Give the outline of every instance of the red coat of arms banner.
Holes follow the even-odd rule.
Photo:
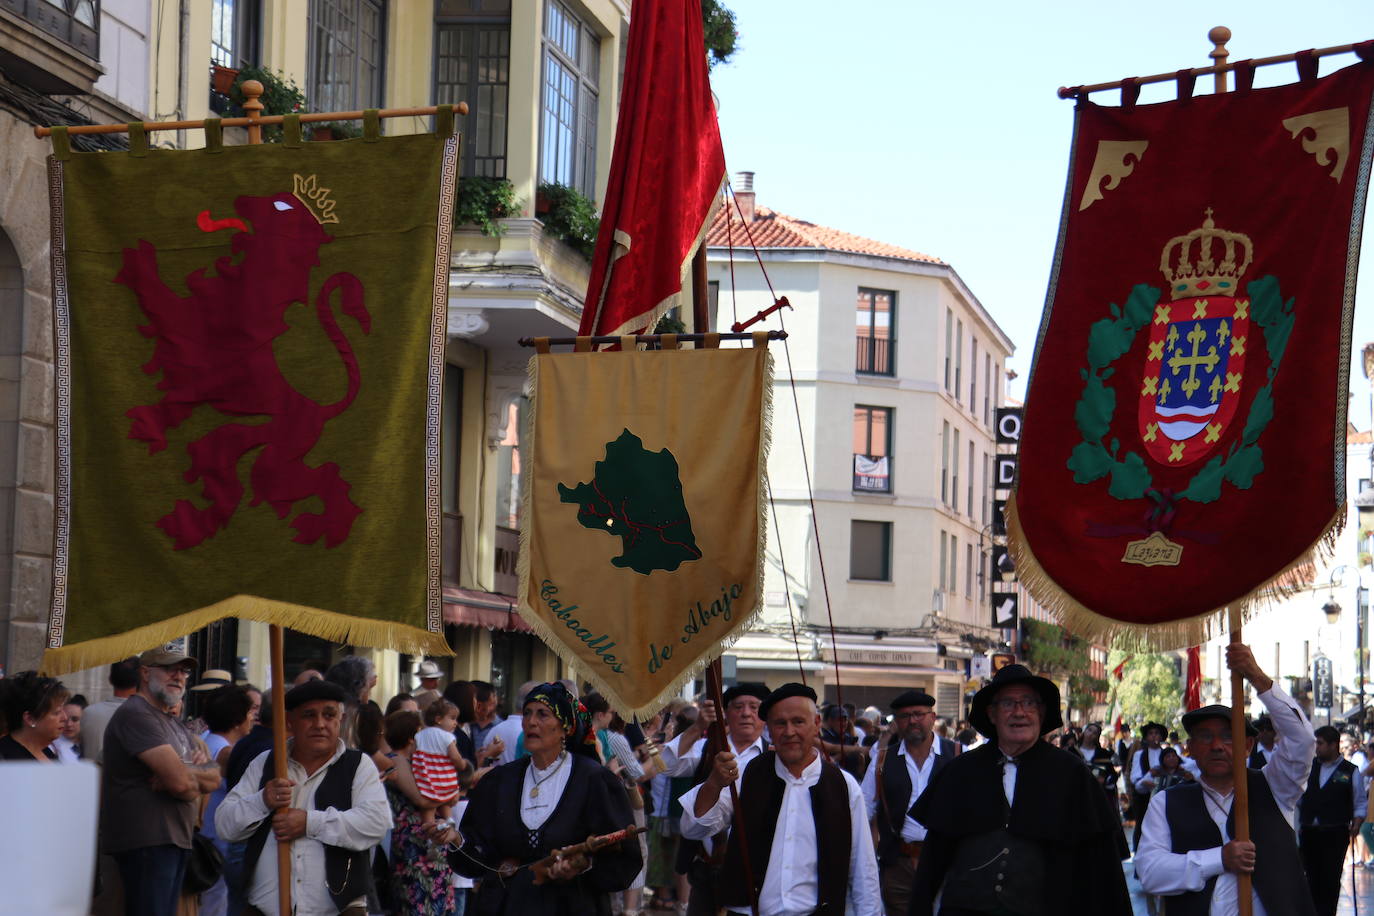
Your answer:
[[[1017,486],[1008,508],[1011,547],[1020,577],[1034,596],[1087,636],[1131,626],[1140,641],[1171,648],[1196,643],[1226,606],[1248,606],[1268,588],[1283,589],[1292,571],[1331,539],[1344,520],[1347,383],[1355,274],[1374,134],[1369,111],[1374,65],[1365,61],[1318,80],[1313,62],[1300,60],[1301,81],[1277,88],[1251,89],[1242,66],[1237,92],[1114,109],[1080,101],[1059,245],[1028,391]]]

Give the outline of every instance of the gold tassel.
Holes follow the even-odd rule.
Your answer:
[[[1115,619],[1080,603],[1044,570],[1026,539],[1019,518],[1014,491],[1006,506],[1009,550],[1015,564],[1017,578],[1035,601],[1047,609],[1074,635],[1129,652],[1171,651],[1201,644],[1228,630],[1227,607],[1239,607],[1242,620],[1247,621],[1281,601],[1311,588],[1297,572],[1306,565],[1327,563],[1334,555],[1337,539],[1345,523],[1346,511],[1344,505],[1338,509],[1315,542],[1279,572],[1230,604],[1186,619],[1156,624],[1133,624]]]

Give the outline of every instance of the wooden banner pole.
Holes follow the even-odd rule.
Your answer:
[[[1233,755],[1233,784],[1234,840],[1248,841],[1250,837],[1246,743],[1245,688],[1244,679],[1239,672],[1231,671],[1231,727]],[[1219,26],[1209,30],[1208,39],[1214,44],[1209,56],[1215,61],[1214,74],[1214,91],[1218,94],[1226,93],[1228,89],[1226,64],[1229,54],[1225,44],[1233,36],[1228,27]],[[1237,874],[1238,902],[1238,916],[1253,916],[1252,875]],[[1238,606],[1231,606],[1228,610],[1230,642],[1233,646],[1242,643],[1242,619]]]
[[[722,686],[723,677],[721,660],[718,656],[706,669],[706,679],[708,691],[717,711],[714,729],[716,742],[722,750],[734,752],[725,724],[725,709]],[[735,782],[731,780],[728,789],[733,811],[733,829],[739,837],[739,847],[744,875],[749,891],[752,916],[759,916],[759,907],[743,818]]]

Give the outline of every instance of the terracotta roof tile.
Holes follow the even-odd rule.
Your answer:
[[[724,247],[728,244],[747,250],[751,242],[759,248],[798,248],[823,249],[938,264],[944,264],[939,258],[791,217],[763,207],[756,207],[754,220],[749,224],[747,237],[735,208],[720,207],[708,232],[707,243],[713,247]],[[730,217],[727,231],[727,212]]]

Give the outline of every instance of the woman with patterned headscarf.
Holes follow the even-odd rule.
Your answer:
[[[529,756],[492,769],[474,788],[460,827],[464,844],[450,856],[450,863],[460,874],[483,879],[475,900],[476,913],[485,916],[607,916],[611,913],[610,893],[628,888],[643,864],[636,840],[609,846],[591,855],[558,860],[549,870],[549,880],[536,886],[530,865],[547,857],[556,849],[585,841],[589,835],[606,835],[634,824],[622,783],[599,763],[587,711],[564,686],[557,683],[540,685],[528,693],[522,713],[523,743]]]

